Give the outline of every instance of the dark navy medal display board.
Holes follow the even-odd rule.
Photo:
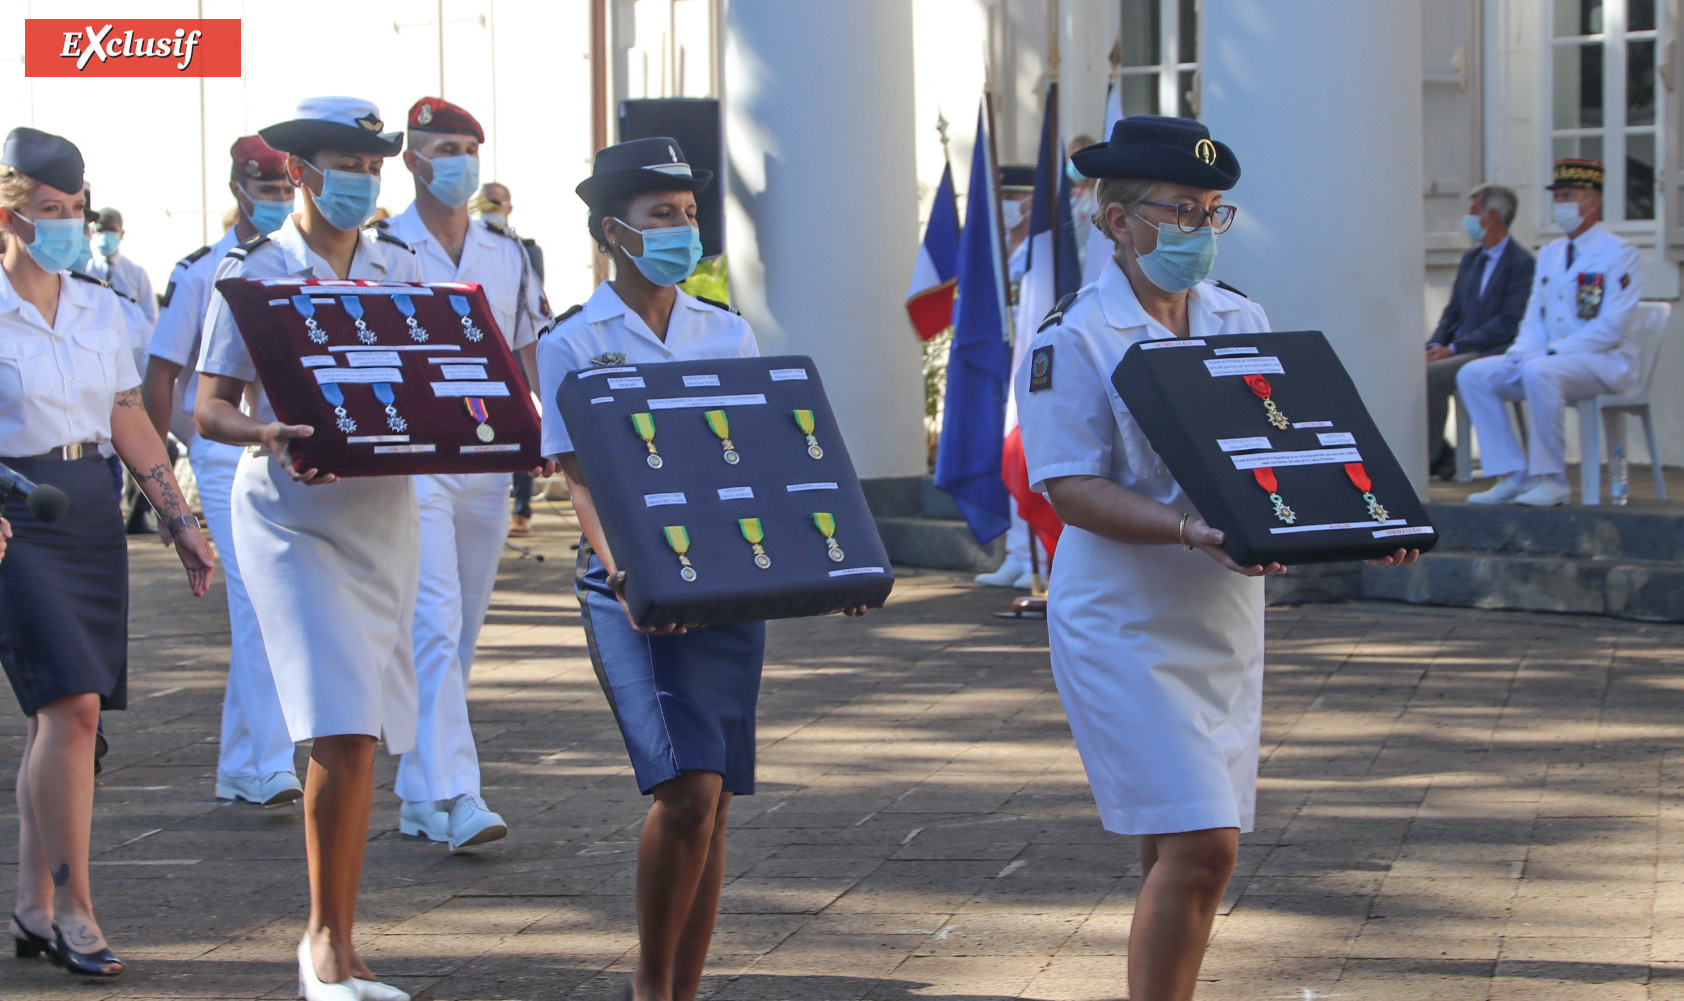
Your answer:
[[[538,413],[511,351],[492,317],[478,283],[391,283],[353,280],[251,279],[229,278],[216,283],[229,306],[278,419],[315,428],[315,434],[290,445],[295,470],[316,469],[341,476],[444,474],[530,470],[541,464]]]
[[[880,607],[895,579],[813,361],[803,355],[608,366],[568,374],[556,396],[617,566],[627,572],[624,596],[636,623],[702,625],[826,614],[857,605]]]
[[[1204,339],[1166,339],[1140,342],[1130,347],[1112,377],[1113,384],[1159,457],[1208,523],[1226,533],[1225,550],[1240,565],[1325,563],[1383,557],[1401,548],[1428,551],[1439,539],[1415,491],[1381,435],[1330,344],[1320,331],[1226,335]]]

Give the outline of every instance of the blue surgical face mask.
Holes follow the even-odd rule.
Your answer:
[[[81,242],[81,248],[76,259],[71,265],[69,270],[81,273],[87,273],[93,259],[93,249],[85,234]]]
[[[1217,249],[1215,231],[1207,225],[1190,233],[1184,232],[1176,224],[1157,224],[1158,238],[1156,248],[1145,256],[1135,250],[1138,262],[1143,272],[1150,281],[1165,292],[1185,291],[1208,277],[1212,272]]]
[[[501,212],[486,212],[479,215],[482,221],[499,228],[507,228],[507,213]]]
[[[321,195],[311,194],[312,199],[328,223],[339,230],[346,231],[358,229],[372,216],[376,208],[381,185],[379,175],[318,168],[311,167],[323,176],[323,187]]]
[[[29,220],[19,214],[19,218],[32,222],[35,228],[34,238],[27,246],[27,250],[41,268],[49,272],[55,272],[71,268],[84,252],[89,252],[85,229],[86,223],[82,218]]]
[[[113,231],[99,231],[92,239],[92,245],[94,252],[105,258],[110,258],[117,252],[121,239],[121,234]]]
[[[429,159],[432,170],[432,180],[427,183],[427,190],[441,202],[454,208],[466,205],[479,186],[480,162],[477,156],[463,154]]]
[[[283,201],[258,199],[248,194],[250,207],[248,212],[242,204],[242,208],[253,227],[262,235],[270,234],[282,226],[293,210],[294,204],[292,198]]]
[[[673,286],[692,275],[702,255],[702,245],[698,230],[695,226],[657,227],[639,231],[616,219],[623,226],[641,236],[644,250],[642,256],[632,256],[623,244],[621,248],[649,281],[662,286]]]
[[[1553,216],[1557,225],[1566,233],[1573,233],[1583,225],[1583,215],[1577,202],[1569,200],[1553,203]]]
[[[1462,222],[1464,231],[1471,241],[1482,244],[1487,234],[1486,228],[1480,223],[1480,216],[1469,214],[1464,216]]]
[[[1081,174],[1072,160],[1066,159],[1064,166],[1065,173],[1070,182],[1074,184],[1079,184],[1089,180],[1085,176]]]

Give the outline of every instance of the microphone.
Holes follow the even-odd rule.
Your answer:
[[[66,513],[70,505],[69,497],[60,489],[50,484],[38,485],[3,464],[0,464],[0,501],[14,494],[25,498],[29,510],[34,517],[43,522],[50,523],[56,521]]]

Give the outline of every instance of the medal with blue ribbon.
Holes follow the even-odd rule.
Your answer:
[[[694,582],[698,575],[687,555],[690,542],[687,530],[684,526],[664,526],[663,534],[670,548],[678,555],[680,566],[679,576],[686,582]]]
[[[722,442],[724,462],[733,465],[739,464],[740,457],[734,446],[730,436],[729,420],[724,410],[710,410],[704,412],[704,417],[709,427]]]
[[[407,423],[404,418],[399,415],[395,407],[395,393],[391,384],[387,383],[375,383],[372,387],[375,396],[384,405],[387,418],[388,426],[394,433],[401,433],[407,430]]]
[[[495,431],[488,422],[488,413],[485,402],[482,398],[474,397],[465,397],[464,402],[471,417],[477,421],[476,436],[482,443],[491,443],[495,438]]]
[[[337,383],[322,383],[321,388],[324,396],[333,407],[336,418],[336,425],[341,432],[347,434],[354,433],[358,427],[354,419],[350,417],[345,406],[345,398],[342,386]]]
[[[364,318],[364,305],[359,295],[351,294],[342,297],[341,302],[345,310],[355,321],[359,340],[366,345],[376,344],[377,336],[369,327]]]
[[[299,294],[291,297],[291,303],[296,312],[304,319],[308,336],[313,343],[320,345],[327,343],[328,335],[315,318],[315,305],[308,294]]]
[[[738,519],[739,528],[744,539],[752,546],[753,560],[756,566],[763,570],[770,569],[772,564],[762,545],[764,534],[760,519],[756,518]]]
[[[427,330],[420,324],[416,317],[416,309],[410,294],[393,294],[392,299],[395,306],[401,314],[405,316],[411,339],[417,343],[425,343],[429,337]]]
[[[484,333],[474,325],[470,315],[471,305],[467,296],[459,295],[451,295],[447,298],[452,308],[460,318],[464,335],[469,341],[477,343],[483,339]]]

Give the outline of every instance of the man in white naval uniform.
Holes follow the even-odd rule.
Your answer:
[[[1564,457],[1565,406],[1592,395],[1625,393],[1641,379],[1640,346],[1626,338],[1628,322],[1642,292],[1638,249],[1600,224],[1604,165],[1595,160],[1563,159],[1554,164],[1554,219],[1566,235],[1544,247],[1538,255],[1531,294],[1515,340],[1504,354],[1467,363],[1457,375],[1457,385],[1477,433],[1486,474],[1500,478],[1492,488],[1468,497],[1471,503],[1555,506],[1569,500]],[[1507,420],[1505,401],[1526,400],[1529,416],[1527,446],[1524,453]]]
[[[449,844],[451,851],[500,839],[508,833],[505,821],[482,801],[480,768],[469,720],[466,692],[478,637],[486,615],[509,522],[509,475],[502,473],[415,476],[421,515],[421,572],[412,636],[420,706],[416,747],[401,758],[394,790],[400,799],[400,832]],[[479,148],[485,137],[479,122],[466,110],[438,98],[422,98],[409,110],[409,140],[402,160],[414,176],[415,200],[405,211],[380,225],[415,250],[426,281],[478,282],[482,287],[501,332],[529,374],[535,372],[534,345],[548,312],[538,279],[519,240],[470,218],[466,206],[479,187]]]
[[[154,296],[151,281],[144,268],[119,252],[119,247],[124,234],[123,220],[120,212],[113,208],[103,208],[97,211],[94,227],[95,231],[90,240],[93,254],[87,272],[90,276],[103,279],[115,289],[135,302],[150,325],[157,321],[160,306]]]
[[[218,798],[268,806],[300,799],[303,790],[295,771],[294,748],[282,712],[259,624],[251,605],[233,541],[231,498],[235,473],[244,449],[197,435],[193,425],[193,405],[197,391],[196,363],[216,270],[233,247],[276,230],[292,211],[295,190],[285,174],[286,156],[253,135],[240,138],[232,145],[229,188],[238,206],[238,221],[215,243],[191,253],[177,263],[163,297],[163,307],[151,339],[142,387],[147,410],[161,437],[173,432],[187,447],[203,510],[224,568],[231,637],[228,680],[223,708],[215,793]]]

